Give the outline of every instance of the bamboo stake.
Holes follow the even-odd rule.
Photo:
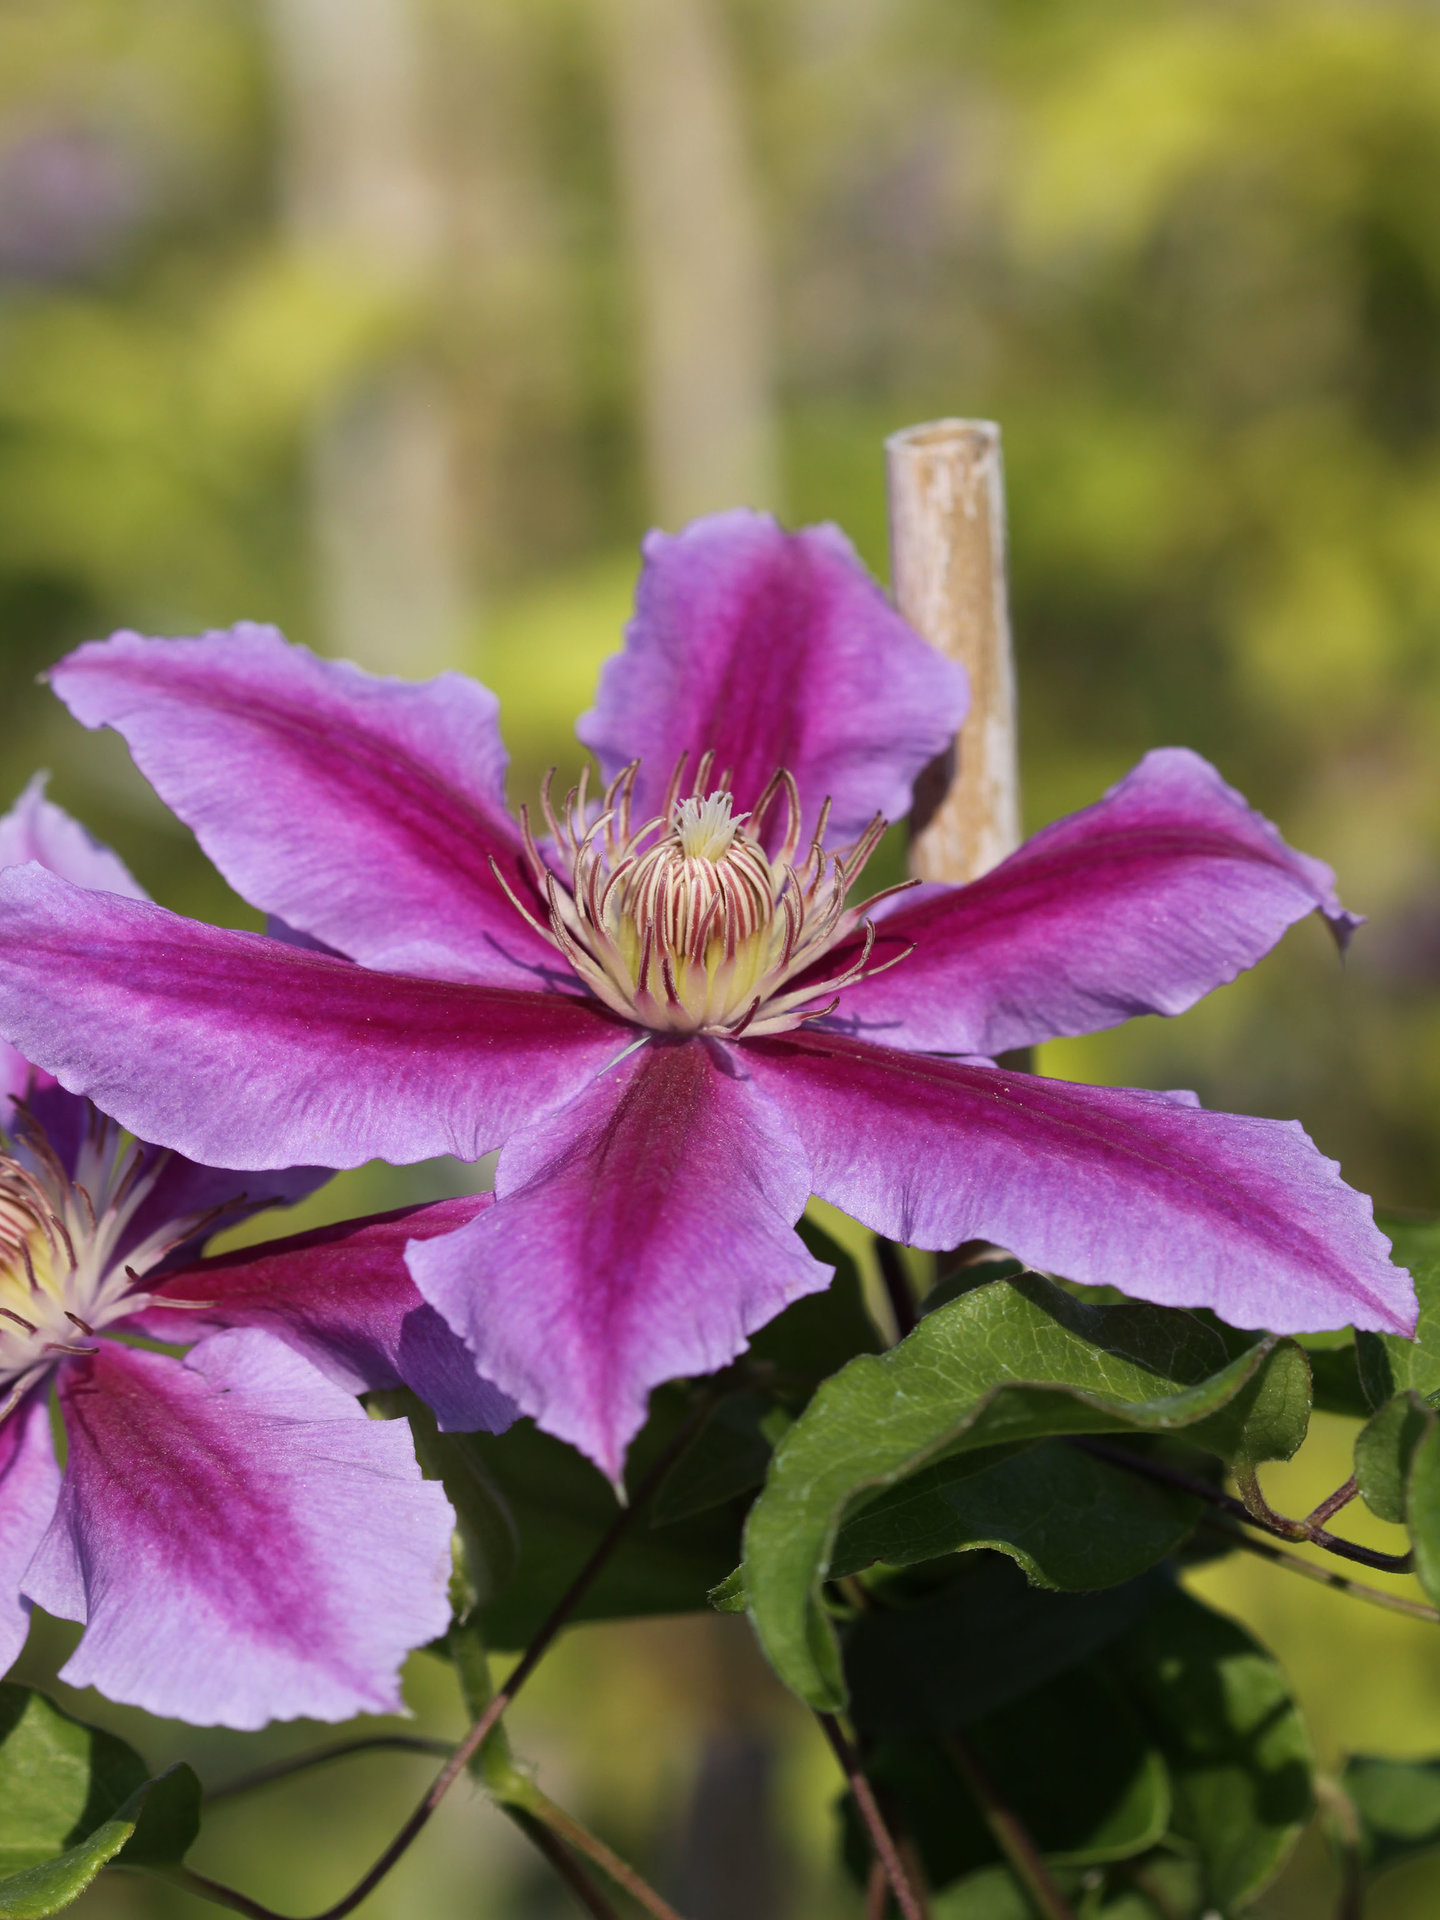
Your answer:
[[[1007,591],[1004,488],[999,426],[991,422],[948,418],[908,428],[889,437],[886,443],[892,578],[898,609],[930,643],[965,667],[972,703],[952,753],[928,769],[917,784],[909,871],[924,880],[958,883],[973,879],[1013,852],[1020,839],[1015,690]]]

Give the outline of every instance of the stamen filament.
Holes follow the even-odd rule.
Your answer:
[[[800,866],[794,864],[802,833],[799,792],[788,769],[777,769],[750,812],[735,812],[727,770],[719,787],[708,788],[716,754],[707,749],[687,783],[688,752],[679,755],[666,786],[663,811],[635,828],[632,816],[640,762],[629,763],[608,783],[593,819],[588,819],[588,768],[557,813],[553,800],[553,768],[541,784],[540,803],[551,841],[542,849],[522,808],[521,825],[525,858],[546,902],[548,926],[521,900],[493,858],[490,864],[506,896],[529,925],[555,946],[586,986],[609,1008],[654,1030],[730,1036],[777,1032],[828,1015],[840,991],[879,969],[869,964],[876,937],[874,923],[846,905],[848,893],[886,831],[883,817],[872,818],[853,844],[830,853],[823,844],[832,806],[823,802]],[[864,926],[861,949],[842,970],[803,988],[794,984],[855,928]],[[761,837],[781,795],[786,807],[785,829],[775,855],[767,855]],[[561,862],[569,867],[568,886],[556,869]]]

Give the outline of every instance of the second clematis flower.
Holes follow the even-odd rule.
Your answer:
[[[139,1132],[193,1156],[253,1167],[500,1152],[494,1206],[409,1251],[415,1283],[467,1343],[480,1373],[615,1478],[655,1383],[725,1365],[782,1306],[829,1281],[793,1229],[812,1192],[892,1238],[933,1249],[985,1237],[1037,1266],[1168,1304],[1207,1306],[1241,1327],[1412,1329],[1414,1298],[1368,1208],[1295,1125],[1217,1114],[1160,1094],[1072,1085],[996,1068],[995,1053],[1152,1012],[1175,1014],[1259,959],[1291,923],[1316,909],[1348,934],[1328,868],[1297,853],[1191,752],[1154,752],[1095,806],[1044,830],[983,879],[854,907],[851,894],[887,820],[908,811],[914,777],[953,737],[966,702],[962,676],[904,625],[833,528],[786,533],[765,516],[735,511],[647,541],[635,618],[579,734],[601,765],[604,795],[547,808],[543,836],[508,815],[494,696],[457,674],[414,685],[317,659],[260,626],[169,642],[125,634],[78,649],[50,678],[82,723],[119,729],[145,773],[238,892],[309,942],[218,930],[29,869],[0,877],[0,1033]]]
[[[354,1393],[406,1383],[431,1399],[451,1426],[504,1426],[512,1410],[476,1378],[457,1339],[414,1290],[403,1263],[407,1241],[466,1222],[489,1201],[475,1198],[281,1240],[222,1257],[196,1258],[208,1234],[260,1208],[297,1200],[329,1176],[313,1168],[239,1174],[207,1167],[125,1136],[113,1121],[0,1047],[0,1673],[24,1645],[32,1603],[86,1628],[61,1678],[168,1717],[247,1728],[301,1715],[330,1720],[401,1707],[397,1672],[405,1653],[445,1630],[452,1514],[439,1486],[422,1481],[405,1424],[369,1421]],[[0,824],[0,865],[26,860],[112,900],[144,898],[123,865],[48,801],[36,781]],[[52,1441],[52,1394],[67,1443],[62,1469]]]

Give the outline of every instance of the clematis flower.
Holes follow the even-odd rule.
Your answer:
[[[86,1627],[62,1678],[159,1714],[244,1728],[299,1715],[330,1719],[400,1707],[396,1673],[405,1653],[444,1630],[452,1514],[438,1486],[422,1481],[404,1423],[372,1423],[353,1396],[363,1386],[416,1385],[462,1426],[503,1425],[510,1409],[477,1381],[457,1340],[413,1289],[402,1260],[407,1241],[469,1221],[484,1202],[461,1201],[196,1262],[205,1235],[260,1208],[296,1200],[329,1176],[313,1168],[239,1174],[211,1169],[125,1136],[113,1121],[6,1050],[0,1064],[6,1096],[0,1145],[0,1672],[23,1646],[32,1602]],[[125,868],[49,801],[36,781],[0,825],[0,863],[22,857],[98,891],[91,900],[144,900]],[[67,1443],[63,1473],[51,1439],[51,1392],[57,1397]],[[182,1359],[154,1347],[156,1339],[190,1347]]]
[[[167,642],[126,633],[79,649],[50,678],[82,723],[119,729],[148,777],[241,894],[327,950],[197,925],[148,904],[82,891],[34,868],[0,877],[0,1032],[132,1127],[185,1153],[244,1166],[476,1155],[500,1146],[495,1205],[409,1252],[416,1285],[465,1339],[480,1373],[614,1477],[656,1382],[726,1364],[757,1326],[830,1278],[792,1229],[812,1192],[892,1238],[935,1249],[983,1236],[1038,1266],[1173,1305],[1206,1306],[1247,1328],[1413,1327],[1413,1293],[1361,1199],[1295,1125],[1212,1113],[1159,1094],[1065,1084],[995,1067],[994,1053],[1152,1012],[1175,1014],[1259,959],[1291,923],[1318,909],[1342,938],[1351,929],[1326,867],[1294,851],[1193,753],[1154,752],[1096,805],[1047,829],[974,884],[850,905],[866,856],[963,717],[963,677],[902,623],[833,528],[784,533],[768,517],[737,511],[647,540],[635,618],[578,731],[602,768],[604,795],[545,806],[544,836],[506,814],[495,699],[460,675],[412,685],[314,658],[262,626]]]

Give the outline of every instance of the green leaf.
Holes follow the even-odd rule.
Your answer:
[[[417,1461],[426,1479],[440,1482],[456,1514],[450,1598],[455,1617],[461,1621],[501,1590],[513,1571],[519,1549],[515,1521],[486,1466],[476,1434],[441,1432],[432,1410],[409,1388],[374,1391],[364,1397],[372,1417],[409,1420]]]
[[[1374,1414],[1357,1436],[1354,1449],[1355,1476],[1364,1501],[1379,1518],[1402,1525],[1406,1521],[1407,1487],[1415,1451],[1425,1433],[1434,1426],[1436,1416],[1417,1392],[1412,1389],[1398,1393]]]
[[[1440,1604],[1440,1420],[1426,1408],[1426,1424],[1411,1452],[1405,1499],[1405,1521],[1410,1533],[1416,1575],[1431,1601]]]
[[[1259,1341],[1231,1360],[1224,1337],[1192,1315],[1160,1308],[1089,1305],[1037,1274],[981,1286],[927,1315],[908,1338],[882,1356],[856,1358],[824,1385],[779,1446],[745,1532],[745,1582],[752,1620],[767,1655],[785,1683],[817,1709],[837,1710],[846,1699],[834,1637],[817,1604],[846,1508],[948,1458],[987,1447],[1029,1443],[1060,1434],[1185,1431],[1190,1443],[1242,1464],[1291,1455],[1302,1440],[1308,1416],[1309,1372],[1303,1353],[1293,1342]]]
[[[864,1307],[858,1271],[849,1255],[808,1219],[798,1228],[814,1255],[838,1269],[830,1289],[795,1302],[756,1335],[736,1371],[748,1384],[736,1397],[744,1403],[738,1415],[720,1410],[667,1477],[652,1524],[633,1528],[571,1616],[579,1621],[705,1610],[709,1593],[733,1572],[740,1557],[740,1521],[732,1499],[760,1482],[771,1448],[793,1410],[803,1406],[819,1381],[856,1355],[874,1350],[879,1337]],[[481,1602],[483,1629],[491,1646],[499,1652],[525,1646],[618,1513],[614,1490],[582,1456],[524,1420],[502,1435],[465,1436],[476,1458],[513,1519],[519,1541],[518,1558],[506,1585]],[[626,1471],[632,1487],[688,1415],[691,1401],[683,1389],[669,1386],[652,1395],[650,1419],[630,1449]]]
[[[126,1804],[119,1817],[134,1818],[134,1833],[116,1858],[116,1863],[129,1867],[160,1868],[179,1864],[197,1837],[201,1819],[203,1792],[199,1779],[188,1765],[179,1762],[145,1784]]]
[[[1192,1846],[1202,1866],[1208,1900],[1224,1913],[1253,1897],[1269,1882],[1291,1850],[1313,1808],[1313,1755],[1308,1734],[1278,1664],[1242,1627],[1177,1589],[1111,1649],[1110,1655],[1167,1759],[1174,1796],[1173,1832]]]
[[[738,1567],[710,1591],[707,1597],[709,1605],[718,1613],[744,1613],[746,1606],[746,1601],[743,1577],[743,1567]]]
[[[1380,1518],[1408,1526],[1416,1574],[1431,1601],[1440,1601],[1440,1414],[1415,1388],[1396,1393],[1362,1429],[1355,1443],[1356,1478],[1365,1501]]]
[[[1201,1920],[1202,1911],[1214,1920],[1214,1911],[1206,1900],[1196,1860],[1165,1848],[1118,1864],[1107,1872],[1102,1898],[1084,1910],[1085,1920]]]
[[[1006,1255],[981,1259],[959,1267],[941,1277],[919,1303],[918,1315],[922,1318],[968,1293],[997,1280],[1019,1278],[1028,1272],[1023,1262]],[[1080,1298],[1089,1290],[1072,1289]],[[1111,1303],[1107,1289],[1105,1303]]]
[[[481,1623],[491,1649],[502,1651],[525,1647],[619,1512],[614,1490],[588,1460],[525,1420],[498,1436],[472,1436],[481,1460],[514,1517],[519,1535],[519,1556],[511,1580],[481,1611]],[[721,1507],[665,1527],[633,1526],[573,1613],[575,1621],[706,1610],[709,1591],[731,1573],[740,1557],[740,1521],[730,1508]],[[670,1439],[689,1408],[683,1392],[667,1388],[652,1396],[652,1417],[630,1450],[628,1470],[632,1486]]]
[[[746,1390],[723,1397],[666,1477],[656,1495],[653,1508],[654,1524],[665,1525],[722,1504],[762,1484],[775,1445],[791,1423],[791,1416],[767,1393]]]
[[[197,1835],[200,1819],[201,1791],[199,1779],[183,1762],[141,1785],[114,1815],[59,1855],[0,1878],[0,1920],[41,1920],[71,1904],[108,1864],[155,1868],[178,1864]]]
[[[1354,1807],[1359,1822],[1361,1855],[1368,1874],[1377,1874],[1402,1861],[1440,1847],[1440,1759],[1394,1760],[1357,1756],[1347,1760],[1341,1783]]]
[[[1361,1378],[1356,1337],[1351,1329],[1343,1329],[1335,1332],[1296,1336],[1310,1363],[1313,1387],[1313,1411],[1366,1420],[1373,1408]]]
[[[1200,1920],[1204,1904],[1191,1861],[1158,1850],[1112,1866],[1104,1873],[1103,1886],[1096,1888],[1094,1871],[1084,1875],[1062,1869],[1052,1871],[1062,1895],[1070,1900],[1078,1920]],[[1036,1910],[1008,1869],[993,1865],[968,1876],[939,1892],[930,1903],[931,1920],[1035,1920]]]
[[[458,1618],[498,1596],[514,1573],[520,1550],[516,1521],[486,1464],[477,1434],[442,1433],[430,1409],[420,1404],[408,1411],[418,1460],[425,1478],[439,1480],[456,1513],[458,1581],[451,1598]]]
[[[1201,1508],[1198,1502],[1085,1453],[1063,1441],[1047,1441],[986,1467],[987,1454],[942,1461],[848,1514],[836,1540],[829,1573],[835,1578],[880,1561],[903,1566],[955,1550],[989,1546],[1010,1555],[1036,1585],[1072,1590],[1104,1588],[1128,1580],[1168,1556],[1187,1537]]]
[[[851,1255],[811,1219],[803,1217],[796,1228],[811,1253],[819,1261],[835,1268],[835,1278],[826,1291],[802,1297],[753,1335],[744,1362],[752,1372],[772,1371],[779,1383],[799,1386],[806,1398],[816,1385],[858,1354],[878,1351],[883,1343],[866,1308],[859,1271]]]
[[[1360,1377],[1371,1406],[1379,1407],[1403,1390],[1412,1389],[1427,1397],[1440,1391],[1440,1219],[1377,1212],[1377,1222],[1391,1238],[1395,1263],[1409,1270],[1414,1280],[1420,1309],[1415,1340],[1366,1332],[1356,1337]]]
[[[1089,1867],[1149,1851],[1167,1832],[1172,1800],[1165,1760],[1102,1662],[1075,1665],[1016,1702],[971,1724],[964,1736],[989,1781],[1053,1865]],[[928,1884],[939,1888],[1003,1857],[944,1735],[927,1739],[882,1741],[867,1752],[867,1771],[882,1800],[898,1810],[899,1823],[918,1845]],[[851,1809],[847,1856],[854,1868],[863,1869],[868,1852]]]
[[[1171,1590],[1168,1578],[1158,1573],[1097,1593],[1062,1594],[1030,1586],[1017,1568],[1002,1555],[978,1552],[952,1564],[947,1585],[914,1605],[880,1605],[854,1618],[845,1632],[845,1670],[856,1724],[889,1738],[940,1732],[996,1712],[1116,1640]]]
[[[77,1721],[44,1696],[16,1685],[0,1685],[0,1920],[34,1920],[70,1904],[109,1861],[140,1867],[177,1864],[195,1838],[200,1818],[200,1784],[189,1767],[179,1766],[151,1781],[139,1756],[115,1736]]]
[[[1034,1920],[1034,1908],[1006,1867],[992,1866],[980,1870],[951,1885],[935,1896],[929,1904],[932,1920]]]
[[[41,1694],[14,1684],[0,1684],[0,1873],[48,1861],[111,1817],[148,1778],[148,1769],[137,1753],[116,1736],[80,1723]]]

